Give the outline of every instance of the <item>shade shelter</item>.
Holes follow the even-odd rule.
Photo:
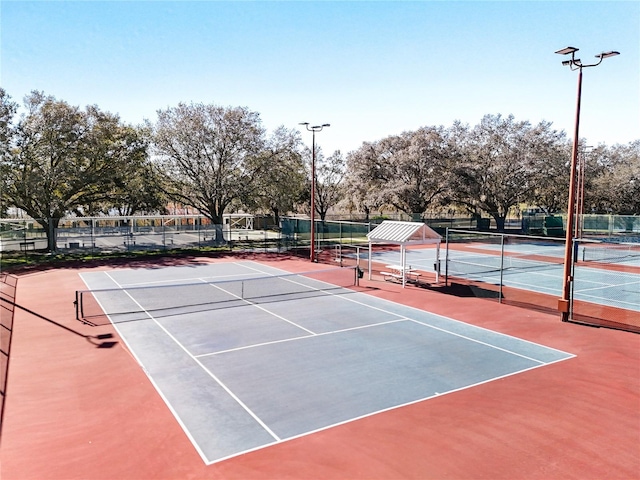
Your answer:
[[[436,232],[424,223],[418,222],[384,221],[367,234],[369,249],[369,278],[371,280],[372,248],[372,243],[382,243],[400,245],[400,259],[402,286],[406,286],[406,245],[429,244],[436,244],[436,277],[439,269],[437,265],[439,257],[439,248],[441,241],[441,236]]]

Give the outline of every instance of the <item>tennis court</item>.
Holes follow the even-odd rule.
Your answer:
[[[564,247],[556,244],[543,245],[537,244],[526,244],[504,245],[505,256],[500,258],[501,246],[494,244],[473,243],[472,250],[450,248],[445,270],[444,253],[440,273],[470,280],[540,293],[559,298],[562,292],[563,263]],[[584,261],[575,266],[574,275],[575,281],[573,294],[575,300],[640,312],[640,273],[607,270],[607,264],[598,258],[597,253],[598,249],[581,247],[578,250],[579,260],[586,257],[588,264]],[[427,248],[406,250],[407,262],[413,269],[433,272],[434,250]],[[398,262],[398,252],[374,252],[373,261],[380,263]],[[609,259],[608,261],[634,268],[640,260],[635,256]],[[480,253],[483,249],[487,253]],[[591,260],[591,254],[595,259]]]
[[[225,255],[136,259],[24,272],[16,276],[15,308],[3,324],[11,329],[11,349],[0,443],[3,479],[152,479],[203,478],[232,480],[287,478],[341,479],[456,478],[546,479],[550,478],[627,479],[638,476],[640,336],[625,331],[590,328],[560,321],[557,315],[432,288],[409,288],[365,276],[357,287],[328,276],[283,277],[280,273],[322,270],[327,267],[287,256]],[[268,294],[248,294],[250,303],[232,296],[214,303],[182,291],[176,296],[144,293],[150,287],[169,283],[226,285],[267,274],[274,283],[287,278],[315,288],[269,289]],[[73,293],[88,287],[82,278],[91,279],[93,289],[127,285],[140,306],[115,296],[113,320],[93,315],[93,324],[77,322]],[[279,440],[272,435],[233,398],[232,392]],[[171,309],[185,297],[196,306]]]
[[[82,273],[82,280],[93,293],[86,292],[80,307],[89,321],[100,316],[91,312],[91,297],[110,315],[113,324],[206,464],[315,433],[370,416],[473,387],[572,358],[572,354],[363,293],[356,285],[353,268],[335,269],[292,275],[272,266],[250,261],[155,269],[124,269]]]

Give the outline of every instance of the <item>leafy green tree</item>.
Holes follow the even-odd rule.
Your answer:
[[[455,157],[455,151],[448,142],[447,135],[443,128],[431,127],[423,127],[414,132],[403,134],[405,146],[400,152],[390,158],[393,176],[386,186],[386,196],[391,204],[398,209],[414,217],[419,217],[431,206],[439,204],[445,197],[449,189],[449,176],[450,168]]]
[[[528,135],[532,137],[531,145],[533,161],[532,168],[531,189],[524,193],[522,200],[529,204],[535,205],[548,213],[553,213],[566,211],[568,199],[568,192],[572,143],[566,137],[564,131],[557,131],[553,129],[550,123],[542,122],[536,126],[532,127]],[[586,175],[585,180],[590,181],[591,175]]]
[[[26,112],[17,124],[15,145],[7,162],[6,194],[9,202],[40,222],[47,233],[48,249],[52,251],[56,249],[55,231],[61,218],[72,212],[80,212],[84,207],[110,201],[115,180],[127,170],[127,165],[131,159],[142,154],[146,146],[129,127],[124,127],[117,116],[100,110],[95,106],[88,106],[85,111],[39,92],[33,92],[25,98]]]
[[[113,175],[109,184],[104,185],[107,190],[104,199],[93,203],[80,206],[73,212],[78,215],[92,216],[106,214],[130,215],[152,213],[150,214],[166,213],[166,199],[162,187],[168,180],[151,161],[149,153],[149,133],[147,129],[141,126],[131,126],[121,125],[118,129],[119,139],[129,146],[126,161],[121,162],[121,167]],[[110,145],[106,143],[102,148],[110,149]]]

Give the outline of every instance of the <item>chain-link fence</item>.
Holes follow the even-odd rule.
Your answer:
[[[227,216],[223,225],[214,225],[206,217],[198,215],[163,216],[73,217],[51,222],[32,219],[0,219],[0,254],[7,252],[26,256],[53,249],[59,253],[80,253],[139,252],[165,250],[214,248],[260,252],[284,252],[310,257],[311,224],[309,219],[284,217],[277,228],[265,221],[260,222],[250,215]],[[545,236],[520,235],[481,232],[477,230],[446,228],[446,259],[437,266],[448,283],[464,284],[476,294],[515,304],[557,311],[557,300],[561,296],[564,259],[564,241],[554,229]],[[570,315],[576,321],[640,330],[640,253],[640,216],[622,216],[586,215],[580,217],[580,226],[591,238],[580,238],[574,246]],[[326,263],[359,264],[364,271],[368,268],[366,251],[367,235],[379,222],[319,221],[315,222],[315,259]],[[544,221],[543,228],[558,228],[558,216],[554,221]],[[393,246],[377,246],[378,250]]]
[[[557,312],[558,300],[562,295],[565,255],[565,240],[544,237],[498,234],[449,229],[446,234],[445,267],[445,283],[449,285],[464,286],[474,295],[493,299],[502,302]],[[569,318],[574,321],[635,331],[640,331],[640,243],[624,243],[611,241],[581,240],[573,244],[570,269],[572,275]]]
[[[278,227],[249,215],[227,216],[223,225],[214,225],[206,217],[198,215],[182,215],[178,216],[121,216],[99,217],[74,217],[44,221],[29,219],[0,219],[0,252],[20,253],[26,256],[49,250],[61,254],[83,254],[121,252],[141,252],[183,249],[199,249],[215,247],[232,250],[248,250],[266,252],[287,252],[308,255],[310,246],[310,219],[282,218]],[[372,222],[327,221],[315,221],[315,247],[319,255],[328,255],[336,245],[346,245],[366,243],[366,235],[376,224]]]
[[[604,241],[599,242],[582,240],[574,243],[576,258],[573,269],[573,273],[571,314],[573,320],[591,324],[607,326],[640,332],[640,243]]]
[[[214,225],[206,217],[193,215],[182,216],[129,216],[107,217],[75,217],[46,222],[32,219],[0,219],[0,252],[20,252],[26,255],[36,251],[51,250],[60,253],[97,253],[147,251],[216,247],[258,249],[264,251],[283,249],[281,234],[277,229],[265,228],[256,230],[252,222],[229,222],[222,225]]]

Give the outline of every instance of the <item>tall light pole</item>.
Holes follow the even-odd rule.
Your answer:
[[[304,125],[307,130],[312,132],[312,174],[311,191],[310,236],[310,261],[316,261],[315,250],[315,198],[316,176],[316,162],[315,139],[315,133],[322,131],[324,127],[329,127],[331,124],[326,124],[310,126],[309,122],[303,122],[298,125]]]
[[[605,58],[619,55],[619,52],[615,51],[604,52],[595,56],[599,59],[597,63],[589,64],[583,64],[580,59],[575,59],[575,54],[579,48],[571,47],[567,47],[554,53],[565,55],[571,55],[571,59],[562,62],[562,65],[569,66],[572,71],[578,70],[577,100],[576,104],[575,125],[573,141],[569,188],[569,194],[567,214],[564,264],[563,275],[562,296],[558,301],[558,309],[561,313],[563,322],[569,320],[569,312],[570,308],[569,304],[571,284],[572,282],[571,267],[573,263],[573,234],[576,194],[576,185],[575,187],[578,156],[580,109],[581,102],[582,74],[583,68],[598,66]]]

